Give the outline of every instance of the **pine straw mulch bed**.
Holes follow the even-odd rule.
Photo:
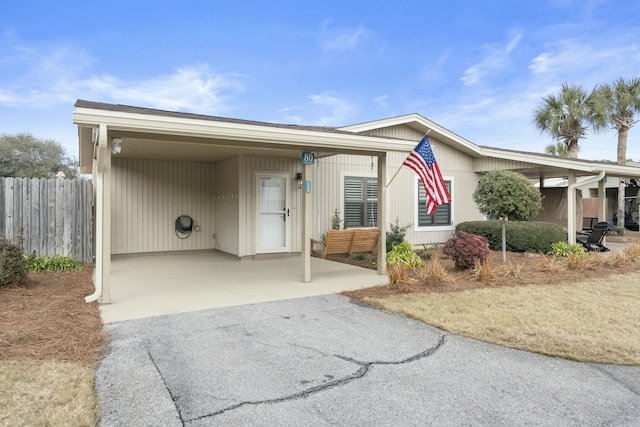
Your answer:
[[[86,304],[84,297],[93,293],[92,277],[94,264],[82,264],[82,271],[59,273],[31,273],[24,283],[0,289],[0,360],[54,360],[81,364],[87,366],[96,366],[102,358],[105,341],[97,302]],[[439,283],[428,286],[378,286],[341,293],[358,300],[367,297],[383,297],[403,293],[428,292],[448,292],[485,287],[557,284],[608,276],[613,274],[640,271],[640,263],[628,262],[618,266],[590,267],[572,270],[567,268],[559,271],[548,272],[540,269],[541,257],[528,254],[508,253],[508,264],[519,266],[521,278],[499,274],[503,266],[501,251],[491,252],[489,263],[497,272],[495,279],[487,282],[478,282],[466,271],[458,271],[453,268],[453,261],[441,259],[448,272],[456,281],[452,283]],[[329,256],[328,259],[374,269],[373,256],[365,256],[363,260],[356,257]],[[640,241],[640,233],[627,232],[624,237],[608,237],[610,241],[628,243]],[[440,257],[439,251],[433,250],[433,257]]]
[[[342,295],[358,300],[362,300],[366,298],[383,298],[400,294],[434,292],[453,292],[484,288],[511,286],[554,285],[572,283],[624,273],[640,272],[640,262],[627,261],[614,265],[604,265],[595,257],[607,257],[612,256],[613,252],[593,254],[594,258],[586,261],[584,266],[573,269],[569,268],[565,259],[558,259],[559,268],[551,271],[542,268],[545,260],[544,255],[527,253],[507,253],[507,262],[503,264],[501,251],[492,251],[488,258],[488,264],[495,274],[495,278],[484,281],[477,280],[469,270],[461,271],[455,269],[453,261],[444,257],[439,249],[428,250],[434,258],[439,259],[449,275],[453,278],[454,282],[433,281],[427,284],[402,284],[392,287],[387,285],[377,286],[341,292]],[[367,255],[364,260],[360,260],[345,256],[333,256],[326,258],[334,261],[343,262],[367,268],[375,268],[371,261],[375,258]],[[624,237],[615,236],[607,237],[608,241],[628,244],[640,242],[640,233],[627,232]]]
[[[25,359],[45,361],[49,360],[76,363],[86,366],[96,366],[101,359],[103,346],[105,341],[97,302],[86,304],[84,297],[93,293],[92,275],[93,271],[93,264],[82,264],[82,271],[58,273],[30,273],[25,281],[21,284],[0,288],[0,360],[18,360]]]

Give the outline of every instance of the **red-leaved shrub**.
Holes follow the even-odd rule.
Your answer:
[[[463,270],[474,267],[478,263],[483,263],[491,251],[488,246],[488,239],[461,231],[459,231],[455,236],[446,242],[443,248],[443,254],[449,256],[454,260],[456,269]]]

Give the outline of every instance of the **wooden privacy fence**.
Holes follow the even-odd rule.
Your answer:
[[[24,253],[34,253],[41,256],[68,255],[78,262],[93,262],[93,240],[92,236],[93,220],[92,210],[93,198],[93,188],[90,180],[76,179],[0,178],[0,235],[16,244],[22,231]]]

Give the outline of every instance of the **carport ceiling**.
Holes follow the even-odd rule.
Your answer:
[[[111,131],[108,138],[117,137],[122,138],[121,152],[113,157],[117,158],[184,161],[207,162],[216,163],[233,157],[242,155],[253,156],[289,158],[301,159],[301,149],[290,149],[274,146],[266,147],[262,144],[197,138],[190,138],[162,135],[144,135],[128,132]],[[310,147],[309,151],[315,152],[317,158],[324,157],[335,153],[324,152],[318,153]]]

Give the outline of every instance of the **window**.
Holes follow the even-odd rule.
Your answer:
[[[426,195],[422,180],[418,179],[417,181],[418,195],[417,199],[418,201],[418,207],[417,205],[418,212],[417,216],[418,220],[418,227],[450,226],[452,225],[452,211],[451,207],[452,203],[449,203],[437,206],[433,216],[428,215],[425,207],[426,203]],[[451,194],[451,180],[445,179],[445,184],[450,194]]]
[[[377,226],[377,199],[378,195],[377,178],[357,177],[344,177],[344,223],[346,228],[361,227],[373,227]]]

